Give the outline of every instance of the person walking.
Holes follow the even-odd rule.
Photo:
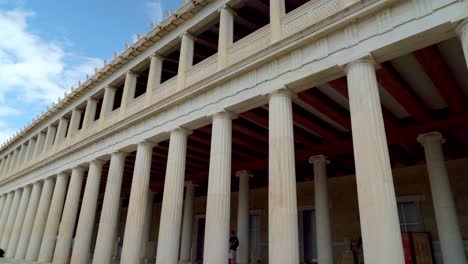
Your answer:
[[[239,245],[239,240],[234,231],[231,231],[231,235],[229,241],[229,259],[230,259],[229,263],[232,264],[236,264],[236,252]]]

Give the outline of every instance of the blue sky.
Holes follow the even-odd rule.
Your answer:
[[[87,73],[92,74],[95,67],[102,67],[104,59],[111,60],[115,51],[123,51],[125,42],[132,43],[137,33],[148,33],[152,20],[156,23],[163,18],[165,10],[174,10],[182,5],[182,0],[0,0],[0,144],[15,132],[19,130],[33,119],[72,87],[76,87],[79,80],[84,80]]]

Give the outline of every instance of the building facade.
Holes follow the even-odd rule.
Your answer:
[[[241,242],[236,253],[238,263],[405,263],[467,263],[468,225],[468,0],[194,0],[183,2],[183,6],[132,44],[66,95],[0,149],[0,246],[12,262],[31,263],[194,263],[219,264],[228,262],[230,230],[234,230]]]

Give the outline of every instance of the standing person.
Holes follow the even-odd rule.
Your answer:
[[[232,264],[236,264],[236,252],[239,245],[239,242],[238,237],[237,237],[235,232],[233,231],[231,231],[231,235],[229,241],[229,251],[230,259],[229,263]]]

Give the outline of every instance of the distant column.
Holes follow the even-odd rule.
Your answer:
[[[117,235],[118,220],[121,188],[124,166],[127,153],[119,152],[112,153],[107,180],[99,227],[94,254],[93,263],[98,264],[111,263],[115,242]]]
[[[0,217],[1,219],[1,214],[4,208],[5,203],[7,195],[8,194],[3,194],[2,196],[1,194],[0,201]]]
[[[123,91],[122,99],[120,109],[120,114],[123,115],[126,113],[128,103],[134,98],[135,94],[136,87],[138,75],[138,73],[132,71],[128,71],[126,75]]]
[[[4,206],[1,213],[0,222],[0,245],[1,243],[1,239],[3,238],[6,224],[7,222],[9,213],[11,209],[11,205],[13,200],[14,194],[14,192],[11,192],[7,194]]]
[[[195,189],[196,185],[190,182],[186,182],[186,189],[184,207],[182,227],[182,231],[180,253],[180,259],[179,264],[188,264],[190,261],[192,245],[192,240],[193,218],[193,206],[195,193]]]
[[[5,249],[7,248],[10,240],[14,225],[16,217],[18,211],[22,193],[22,189],[17,189],[14,194],[13,199],[10,210],[8,216],[8,217],[3,234],[1,238],[1,243],[0,248]]]
[[[57,233],[62,213],[63,207],[69,175],[65,173],[61,173],[57,175],[55,187],[47,219],[47,221],[43,236],[39,253],[38,262],[51,262],[54,252],[57,237]]]
[[[38,159],[41,154],[42,153],[44,148],[45,138],[46,137],[44,133],[40,132],[38,135],[38,139],[37,139],[35,148],[34,150],[32,159],[34,160]]]
[[[189,33],[185,32],[182,36],[181,48],[180,52],[178,69],[177,82],[177,89],[180,90],[184,89],[186,84],[186,71],[191,67],[193,63],[194,43],[194,38]]]
[[[86,184],[83,196],[82,204],[75,237],[72,254],[71,261],[72,264],[89,263],[89,254],[93,232],[97,207],[97,203],[100,183],[104,161],[98,160],[94,160],[90,162],[90,167],[88,172]]]
[[[28,147],[25,158],[25,163],[29,163],[32,159],[34,150],[36,145],[36,139],[31,138],[29,141],[28,146]]]
[[[79,166],[72,169],[71,177],[64,206],[63,213],[59,228],[53,261],[55,264],[68,263],[71,249],[72,245],[73,234],[75,230],[75,225],[77,218],[84,174],[84,167]]]
[[[229,63],[228,59],[228,52],[233,43],[234,25],[234,15],[232,10],[227,5],[221,8],[220,15],[219,38],[218,47],[218,69],[222,69],[226,67]]]
[[[229,256],[229,239],[231,187],[232,123],[232,117],[229,113],[221,112],[213,116],[209,169],[207,199],[204,255],[203,259],[205,264],[212,264],[225,263]],[[162,240],[158,242],[164,243]]]
[[[154,91],[155,91],[160,87],[162,70],[163,59],[157,54],[153,54],[150,58],[150,65],[147,85],[145,99],[145,105],[150,105]]]
[[[23,164],[24,162],[25,153],[27,148],[26,144],[22,144],[20,150],[16,165],[16,170],[19,170]]]
[[[271,39],[272,43],[276,42],[282,39],[282,32],[281,19],[285,14],[285,0],[270,0],[270,19]]]
[[[309,158],[309,163],[312,163],[314,167],[314,178],[315,206],[316,228],[317,252],[319,264],[333,264],[333,252],[331,230],[331,226],[329,212],[328,181],[326,169],[327,161],[325,155],[317,155]]]
[[[17,165],[19,158],[20,153],[20,149],[15,149],[14,151],[12,160],[10,168],[10,173],[12,173],[16,171],[17,169]]]
[[[244,171],[239,171],[235,174],[239,179],[238,205],[237,224],[237,236],[239,240],[239,246],[237,252],[237,264],[249,264],[249,178],[253,176],[250,172],[242,170]]]
[[[443,263],[458,264],[466,264],[467,260],[465,255],[464,244],[460,230],[455,206],[446,167],[442,148],[442,144],[446,141],[439,132],[433,132],[420,135],[417,140],[424,148],[426,159],[426,163],[432,195],[432,199],[434,204],[434,209],[442,254],[443,259]]]
[[[460,39],[463,50],[464,51],[465,61],[467,64],[468,66],[468,19],[464,19],[457,27],[457,32]]]
[[[149,188],[148,193],[146,212],[144,226],[144,230],[142,238],[141,255],[141,260],[145,262],[150,259],[146,258],[148,257],[148,247],[149,241],[152,225],[152,213],[154,197],[154,193]]]
[[[54,191],[55,181],[54,177],[48,177],[44,182],[35,219],[29,242],[26,254],[26,260],[32,261],[36,261],[38,257],[45,228],[52,197]]]
[[[46,153],[52,146],[56,135],[57,127],[53,125],[49,125],[46,136],[44,146],[42,153]]]
[[[96,99],[92,98],[88,98],[84,116],[82,128],[82,131],[86,131],[89,126],[94,120],[96,114],[97,106],[98,101]]]
[[[68,126],[69,120],[63,117],[61,117],[59,123],[57,133],[54,144],[55,148],[56,147],[62,143],[65,140]]]
[[[121,263],[141,263],[140,253],[144,228],[143,229],[146,213],[146,209],[148,196],[149,182],[151,169],[152,151],[154,144],[150,142],[145,141],[138,144],[136,156],[129,203],[126,222],[121,260]]]
[[[23,188],[21,199],[19,205],[17,214],[15,218],[10,240],[9,240],[5,256],[8,258],[14,257],[16,252],[21,231],[22,226],[25,218],[26,212],[30,198],[31,194],[32,186],[28,185]]]
[[[70,122],[70,126],[68,130],[67,137],[67,139],[71,139],[72,136],[75,135],[79,128],[80,123],[82,114],[82,110],[76,108],[72,110],[72,113]]]
[[[115,88],[111,86],[107,86],[105,89],[103,101],[100,114],[100,123],[104,123],[105,121],[106,116],[113,111],[114,102],[115,100],[116,88]]]
[[[31,234],[37,210],[42,189],[42,180],[33,184],[32,191],[27,207],[25,216],[24,217],[24,221],[20,233],[18,243],[15,254],[15,259],[24,259],[26,254],[27,248]]]
[[[188,131],[184,129],[176,129],[171,131],[164,189],[159,230],[159,236],[158,241],[164,241],[164,243],[158,243],[156,264],[177,263],[179,252],[181,225],[183,202],[183,195],[186,157],[187,137]]]

